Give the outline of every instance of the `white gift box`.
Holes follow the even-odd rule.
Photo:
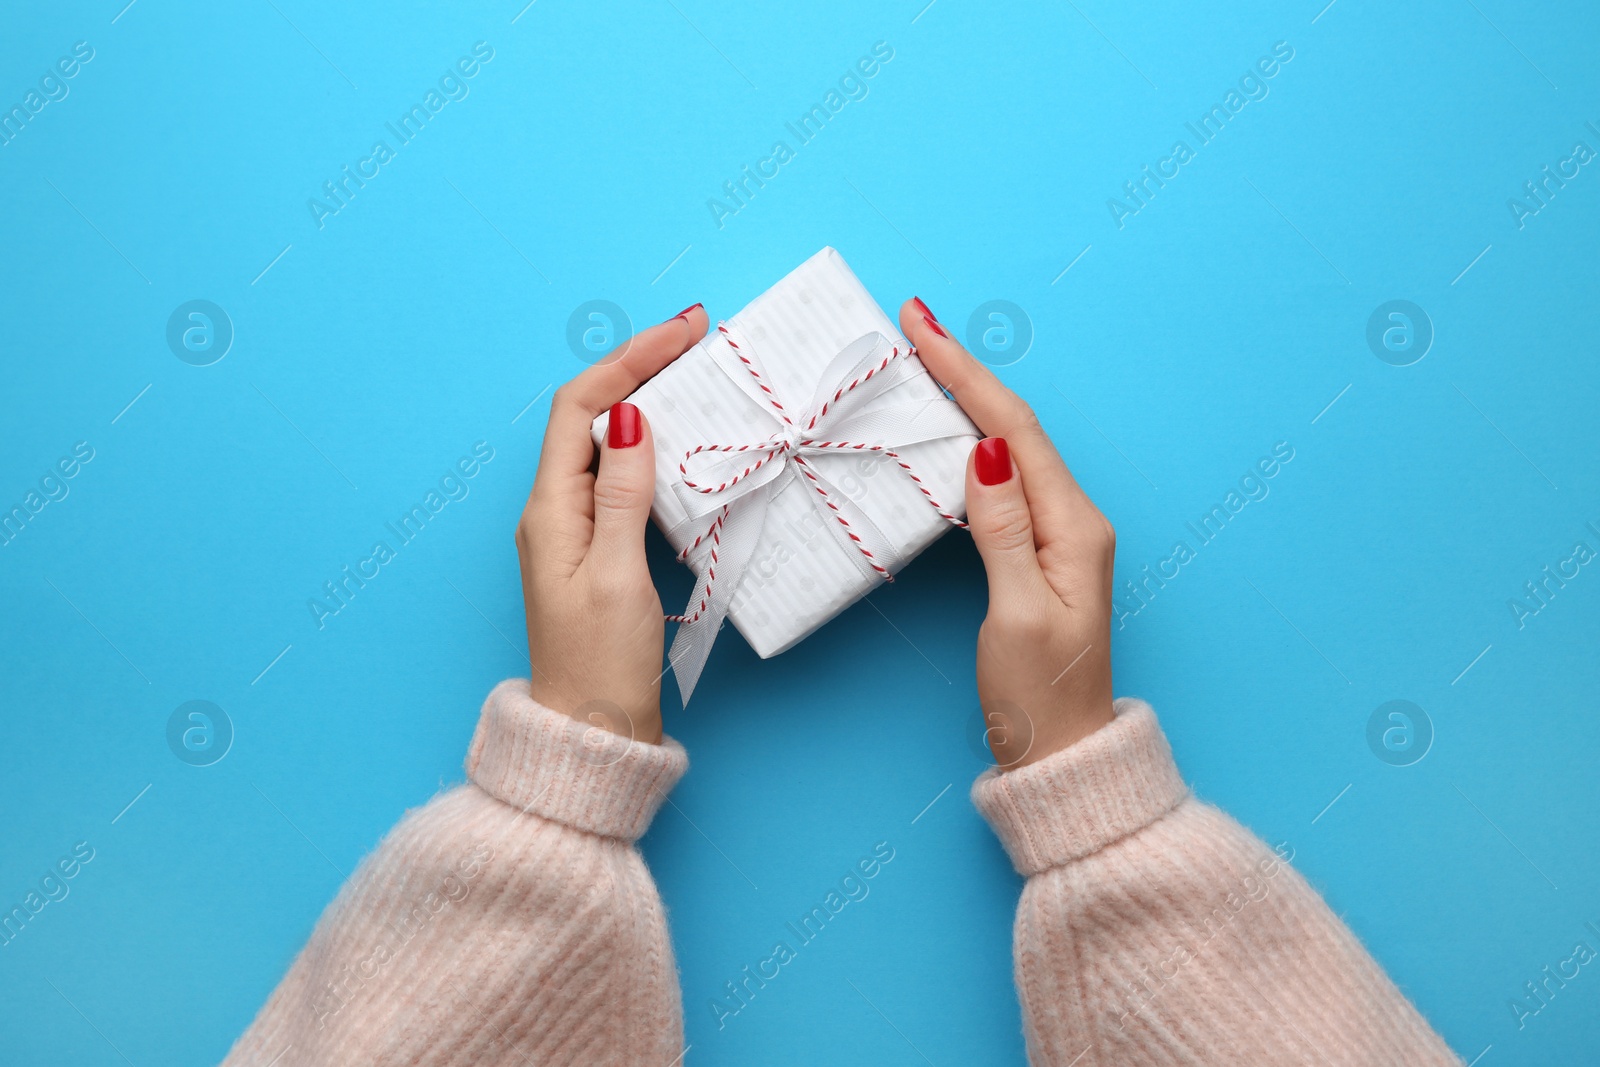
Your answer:
[[[965,468],[979,431],[929,376],[907,341],[834,249],[825,247],[628,397],[648,419],[657,453],[653,518],[699,578],[670,657],[686,702],[724,613],[763,659],[787,650],[891,576],[965,515]],[[592,424],[596,444],[604,440],[608,414]]]

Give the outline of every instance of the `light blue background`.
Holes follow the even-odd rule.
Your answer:
[[[1600,549],[1594,322],[1600,169],[1591,163],[1519,230],[1506,201],[1580,140],[1600,149],[1600,19],[1586,6],[1463,0],[1212,5],[830,3],[783,11],[713,1],[413,3],[363,11],[295,0],[96,2],[11,8],[0,43],[0,103],[9,109],[79,39],[96,57],[0,154],[5,226],[0,502],[8,510],[80,439],[96,457],[0,555],[2,904],[11,907],[78,840],[97,856],[0,956],[7,1063],[202,1064],[219,1060],[274,986],[343,877],[403,813],[455,781],[481,699],[495,681],[525,671],[512,528],[531,481],[552,387],[584,366],[564,341],[571,310],[602,297],[649,324],[697,300],[728,315],[823,245],[835,244],[886,308],[918,292],[952,325],[992,298],[1022,306],[1037,333],[1030,353],[999,373],[1031,402],[1119,534],[1118,586],[1155,562],[1279,440],[1295,460],[1116,637],[1117,690],[1152,700],[1195,787],[1294,858],[1457,1051],[1485,1066],[1592,1061],[1600,1037],[1600,970],[1591,964],[1519,1031],[1508,1001],[1600,924],[1596,677],[1600,568],[1588,566],[1520,629],[1506,602],[1580,540]],[[726,630],[691,709],[667,714],[694,766],[643,844],[670,913],[695,1064],[1016,1064],[1024,1059],[1009,947],[1018,880],[971,805],[974,635],[986,605],[982,568],[959,534],[793,651],[763,663]],[[870,890],[720,1032],[707,1003],[880,840],[897,852]],[[319,632],[305,604],[482,439],[496,457],[400,557]],[[305,204],[480,39],[495,59],[322,230]],[[1281,40],[1295,58],[1120,231],[1105,204]],[[720,230],[706,204],[880,40],[894,60]],[[178,361],[163,338],[173,308],[198,297],[224,306],[237,333],[227,358],[203,369]],[[167,749],[166,718],[192,698],[222,705],[238,733],[224,761],[195,769]],[[1426,358],[1398,369],[1367,349],[1366,318],[1391,298],[1419,303],[1437,332]],[[1437,735],[1421,763],[1393,768],[1367,748],[1367,716],[1391,698],[1424,707]],[[655,570],[670,608],[690,586],[656,541]]]

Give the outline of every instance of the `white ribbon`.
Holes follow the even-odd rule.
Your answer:
[[[855,340],[831,360],[810,403],[803,411],[788,405],[772,388],[749,341],[724,323],[717,324],[724,344],[706,347],[717,366],[774,420],[774,433],[759,441],[731,444],[705,444],[684,453],[673,488],[688,516],[667,534],[676,544],[688,539],[690,530],[702,530],[678,557],[705,556],[690,602],[682,615],[669,658],[686,705],[763,532],[770,498],[797,479],[814,491],[808,495],[830,529],[869,578],[890,581],[905,560],[897,547],[859,506],[836,488],[810,458],[854,452],[874,454],[893,461],[914,481],[931,506],[952,525],[966,526],[940,504],[896,450],[913,444],[972,433],[971,424],[955,405],[937,397],[873,404],[899,386],[926,373],[908,341],[894,342],[877,331]]]

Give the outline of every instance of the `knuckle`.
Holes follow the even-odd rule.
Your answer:
[[[1030,404],[1016,396],[1014,405],[1013,420],[1016,436],[1026,437],[1049,438],[1045,430],[1039,417]]]
[[[1005,552],[1033,546],[1033,538],[1031,516],[1024,503],[1012,502],[995,509],[984,515],[978,526],[979,535],[993,548]]]
[[[579,378],[573,378],[556,389],[552,396],[552,414],[558,411],[576,414],[586,414],[586,408],[582,398],[582,384]]]
[[[545,510],[530,504],[523,512],[515,528],[513,536],[519,559],[529,574],[545,573],[554,560],[575,556],[581,557],[587,542],[576,533],[573,523],[557,521],[557,517]]]
[[[984,630],[995,640],[1011,647],[1039,645],[1050,637],[1052,629],[1048,615],[1041,606],[1025,599],[1011,598],[998,603],[992,603],[983,625]]]
[[[943,385],[953,395],[959,396],[966,395],[972,385],[973,377],[968,364],[962,363],[949,369],[943,377]]]
[[[530,502],[520,516],[514,531],[514,539],[519,552],[525,556],[529,554],[538,540],[539,527],[538,512]]]
[[[600,478],[596,483],[593,490],[596,509],[631,511],[649,504],[653,487],[627,480],[611,478]]]
[[[633,575],[620,567],[597,567],[590,575],[587,583],[587,592],[591,611],[597,614],[616,611],[617,607],[631,602],[639,586]]]
[[[1116,534],[1114,526],[1103,514],[1096,511],[1098,543],[1107,558],[1113,558],[1115,554],[1116,540]]]

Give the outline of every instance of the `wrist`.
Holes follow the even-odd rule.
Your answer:
[[[1051,717],[1040,729],[1033,745],[1016,766],[1021,767],[1036,763],[1068,748],[1103,729],[1114,721],[1115,713],[1112,701],[1108,699],[1104,703]]]
[[[606,697],[579,697],[567,688],[536,677],[529,686],[529,697],[544,707],[573,719],[592,729],[600,730],[646,744],[659,745],[663,737],[663,724],[658,700],[653,704],[639,703],[626,707]]]
[[[983,713],[986,736],[1000,771],[1013,771],[1045,759],[1083,740],[1111,723],[1115,717],[1114,703],[1109,699],[1091,704],[1068,708],[1056,708],[1045,714],[1029,714],[1019,705],[1006,701],[985,702]]]

